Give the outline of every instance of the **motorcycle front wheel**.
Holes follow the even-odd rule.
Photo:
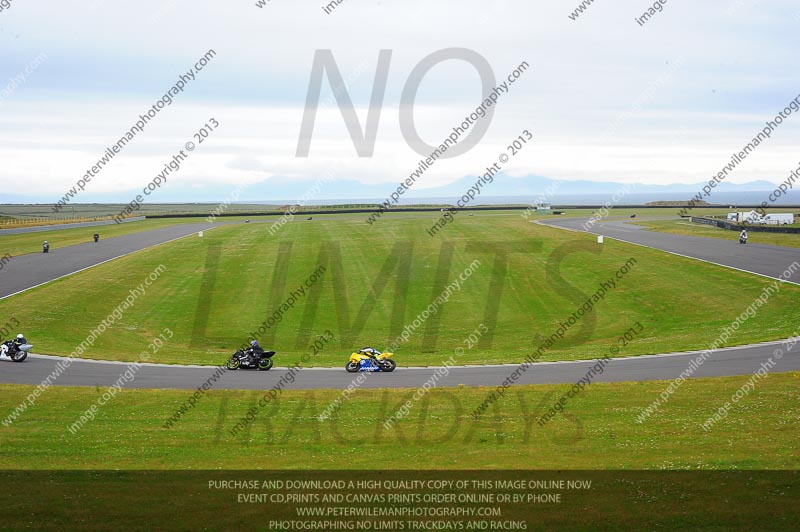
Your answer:
[[[351,373],[358,372],[359,370],[359,363],[353,362],[348,362],[345,367],[346,371]]]
[[[396,368],[396,364],[397,365],[395,361],[390,359],[387,359],[380,362],[380,366],[382,371],[388,372],[392,372]]]
[[[236,370],[240,367],[241,363],[238,357],[233,357],[227,361],[226,367],[230,370]]]
[[[258,362],[258,369],[266,371],[272,368],[274,364],[273,360],[270,358],[261,358]]]
[[[24,361],[27,357],[28,353],[25,351],[19,350],[21,351],[19,351],[13,355],[11,357],[14,362],[20,362]]]

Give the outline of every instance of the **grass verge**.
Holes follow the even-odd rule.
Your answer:
[[[686,219],[680,220],[637,221],[635,224],[645,227],[649,230],[680,235],[713,238],[734,241],[738,241],[739,231],[733,231],[701,224],[692,223]],[[748,244],[765,244],[789,247],[800,248],[800,234],[789,234],[748,231]]]
[[[13,451],[4,454],[4,469],[476,469],[652,469],[656,470],[797,469],[800,464],[796,439],[800,425],[800,372],[771,374],[735,405],[727,416],[706,432],[699,426],[746,383],[749,376],[687,380],[654,417],[639,425],[635,417],[666,388],[669,382],[596,383],[566,403],[563,412],[542,426],[536,422],[570,385],[515,386],[476,421],[469,414],[487,395],[489,388],[431,389],[393,428],[382,425],[416,390],[358,390],[322,422],[318,416],[341,395],[341,390],[287,391],[258,412],[250,428],[232,435],[230,429],[261,398],[265,391],[210,391],[170,429],[163,424],[189,397],[191,390],[124,390],[101,407],[94,418],[73,434],[67,429],[107,390],[52,386],[14,424],[0,427],[2,447]],[[4,385],[0,387],[0,411],[5,416],[31,392],[32,386]]]
[[[632,327],[636,332],[616,354],[622,356],[705,348],[773,282],[763,278],[617,241],[598,246],[592,236],[532,224],[517,216],[487,215],[458,218],[433,239],[424,232],[437,217],[433,212],[428,217],[392,220],[369,226],[359,219],[290,222],[272,236],[263,223],[222,226],[201,238],[184,239],[133,254],[1,301],[0,314],[15,319],[38,353],[69,355],[162,263],[167,270],[99,336],[81,357],[131,361],[168,327],[172,332],[169,343],[152,358],[153,362],[219,364],[254,331],[263,345],[278,351],[277,365],[286,364],[313,350],[314,338],[328,330],[334,337],[313,360],[315,365],[339,367],[354,349],[369,345],[383,350],[404,333],[394,351],[399,365],[439,365],[461,347],[460,363],[518,363],[546,338],[551,338],[632,257],[636,262],[626,275],[549,347],[540,360],[597,358],[608,354]],[[800,288],[786,284],[755,315],[745,320],[729,340],[730,345],[787,338],[800,322]],[[425,310],[477,260],[479,264],[432,313]],[[302,286],[322,266],[326,270],[311,287]],[[488,332],[473,340],[468,337],[477,330]],[[302,287],[306,294],[293,297]]]

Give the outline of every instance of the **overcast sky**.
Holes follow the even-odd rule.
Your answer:
[[[440,161],[417,185],[421,191],[479,173],[527,128],[536,140],[506,165],[510,175],[648,183],[688,183],[708,180],[800,92],[798,45],[800,34],[800,5],[795,1],[671,0],[642,27],[634,21],[653,3],[636,0],[597,0],[573,21],[569,17],[579,0],[513,1],[345,0],[327,15],[322,1],[272,0],[259,9],[255,0],[140,0],[134,3],[109,0],[14,0],[0,12],[0,172],[4,186],[0,196],[25,195],[45,203],[57,200],[204,54],[212,48],[217,55],[151,123],[87,185],[85,199],[96,193],[125,201],[160,172],[166,162],[212,117],[221,124],[169,181],[170,194],[193,200],[193,190],[219,190],[220,200],[239,184],[289,178],[311,182],[332,168],[337,179],[386,184],[387,193],[417,167],[420,157],[402,138],[398,119],[400,94],[412,69],[427,55],[449,47],[469,48],[487,60],[499,82],[524,61],[531,67],[499,100],[485,136],[475,148],[456,158]],[[373,157],[359,157],[336,105],[320,106],[308,157],[295,157],[314,55],[319,48],[332,50],[364,128],[380,49],[393,50]],[[436,145],[483,99],[477,69],[464,61],[447,61],[433,68],[420,85],[413,112],[420,136]],[[800,112],[786,120],[728,179],[735,184],[759,179],[781,182],[800,160]],[[333,102],[327,79],[323,81],[322,101]],[[341,190],[341,196],[358,197],[358,190]],[[253,199],[283,199],[278,186],[273,196]]]

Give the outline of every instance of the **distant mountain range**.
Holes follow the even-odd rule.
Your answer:
[[[604,203],[617,195],[620,204],[639,204],[651,201],[676,200],[687,200],[702,189],[706,182],[661,185],[649,184],[629,184],[583,180],[560,181],[541,176],[511,177],[501,173],[494,177],[494,181],[484,186],[475,204],[530,203],[550,189],[555,192],[547,201],[556,204]],[[364,184],[354,180],[338,180],[321,186],[318,194],[305,203],[311,204],[332,203],[375,203],[385,201],[399,183]],[[281,177],[273,177],[244,188],[236,203],[274,203],[285,204],[299,202],[300,198],[308,195],[315,182]],[[762,180],[739,184],[723,182],[716,187],[710,197],[704,199],[712,204],[743,203],[760,203],[777,186],[769,181]],[[176,188],[164,187],[153,197],[153,203],[216,203],[230,199],[237,186],[233,184],[228,187],[220,185],[209,187]],[[445,186],[430,188],[413,187],[400,198],[403,204],[424,202],[453,203],[475,183],[477,176],[467,176]],[[79,196],[79,203],[125,203],[140,191],[134,190],[104,194],[94,194],[88,189]],[[37,194],[0,194],[0,203],[52,203],[58,198]],[[779,203],[800,204],[800,193],[793,191]]]

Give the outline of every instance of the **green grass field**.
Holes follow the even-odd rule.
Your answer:
[[[369,345],[384,350],[472,263],[475,271],[434,315],[428,315],[395,350],[399,365],[439,365],[459,348],[466,349],[458,363],[518,362],[551,335],[632,257],[637,264],[544,354],[541,360],[584,359],[605,356],[631,326],[642,330],[618,356],[705,348],[757,297],[770,280],[612,240],[599,247],[593,237],[528,223],[518,213],[463,216],[432,238],[424,232],[436,220],[434,213],[381,220],[372,227],[352,216],[289,223],[271,237],[265,224],[227,225],[206,233],[205,238],[187,238],[137,253],[1,301],[0,315],[16,318],[38,353],[68,355],[162,263],[167,270],[82,356],[95,359],[139,360],[139,353],[167,327],[174,336],[153,362],[218,364],[290,298],[321,265],[326,270],[273,327],[258,335],[262,344],[278,351],[277,365],[291,365],[310,350],[315,337],[328,330],[337,338],[312,359],[316,365],[341,366],[353,349]],[[733,345],[789,337],[800,323],[799,288],[786,284],[755,317],[746,321],[728,343]],[[483,324],[489,331],[471,349],[467,337]]]
[[[382,424],[415,390],[358,390],[328,420],[318,421],[318,416],[342,393],[338,390],[287,391],[260,411],[250,429],[231,436],[229,430],[265,391],[210,391],[170,429],[162,425],[192,392],[188,390],[125,390],[101,407],[96,417],[72,434],[67,428],[103,394],[106,389],[51,387],[11,427],[1,427],[0,440],[5,449],[14,449],[4,455],[4,469],[420,469],[639,469],[796,469],[800,464],[796,439],[800,428],[800,373],[771,374],[707,433],[699,426],[746,382],[749,376],[687,380],[654,417],[638,425],[635,416],[665,389],[669,382],[597,383],[567,402],[563,412],[541,427],[536,421],[571,385],[516,386],[476,421],[469,415],[491,389],[483,388],[433,389],[421,399],[395,427],[385,429]],[[32,391],[32,386],[7,385],[0,388],[0,412],[9,412]]]
[[[692,223],[687,219],[679,220],[657,220],[634,222],[638,225],[644,226],[650,230],[681,235],[722,239],[737,241],[739,232],[710,226],[702,224]],[[765,244],[800,248],[800,234],[788,234],[748,231],[748,243]]]

